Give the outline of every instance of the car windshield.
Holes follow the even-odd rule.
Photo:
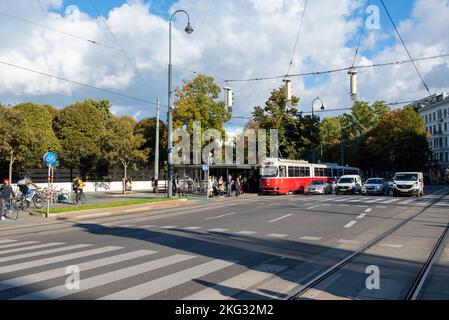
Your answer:
[[[354,182],[354,178],[341,178],[338,183],[352,183]]]
[[[366,184],[377,184],[375,185],[383,184],[383,180],[381,179],[368,179],[366,182]]]
[[[311,184],[312,185],[316,186],[320,186],[325,185],[325,182],[323,181],[312,181]]]
[[[278,173],[278,171],[277,167],[261,167],[259,171],[261,177],[277,177]]]
[[[411,182],[416,181],[418,180],[418,176],[415,174],[397,174],[394,179],[396,181],[407,181]]]

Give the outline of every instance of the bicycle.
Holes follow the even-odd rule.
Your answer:
[[[43,196],[41,191],[36,191],[33,195],[29,202],[28,200],[27,202],[27,194],[22,194],[15,200],[16,202],[16,206],[22,210],[28,209],[30,205],[30,203],[34,203],[33,204],[36,209],[42,209],[44,204],[45,198],[45,196]]]
[[[3,216],[11,220],[17,221],[19,216],[19,211],[13,200],[12,196],[10,199],[4,201],[3,206],[1,213]]]
[[[79,191],[74,191],[74,195],[73,200],[74,198],[74,204],[76,205],[80,203],[85,204],[86,202],[86,197],[83,191],[81,190]]]

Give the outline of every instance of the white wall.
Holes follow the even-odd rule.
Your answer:
[[[114,182],[85,182],[84,192],[105,192],[112,191],[110,192],[122,191],[123,189],[121,181],[116,181]],[[152,190],[153,186],[151,181],[132,181],[132,191],[143,191]],[[54,187],[59,190],[61,188],[67,191],[71,191],[72,183],[68,182],[63,183],[54,183]],[[47,188],[47,183],[36,183],[41,188]],[[162,185],[166,182],[162,181],[159,181],[159,185]]]

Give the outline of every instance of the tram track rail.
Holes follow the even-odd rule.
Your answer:
[[[298,288],[291,294],[282,300],[296,300],[326,280],[338,271],[364,254],[370,249],[394,233],[398,230],[418,217],[428,210],[437,203],[447,196],[445,195],[440,195],[435,201],[424,207],[408,218],[393,226],[369,242],[360,249],[343,259]],[[418,297],[427,279],[434,264],[439,258],[446,243],[449,237],[449,223],[448,223],[431,252],[427,260],[421,268],[412,286],[406,295],[405,300],[416,300]]]

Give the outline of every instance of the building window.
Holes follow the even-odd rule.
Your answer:
[[[444,123],[444,129],[446,133],[447,131],[447,123]]]
[[[444,118],[448,117],[447,116],[447,109],[444,109]]]
[[[436,125],[435,126],[434,124],[433,129],[434,134],[437,134]]]
[[[436,121],[436,114],[434,111],[433,116],[433,121]]]
[[[445,147],[448,147],[448,137],[445,137]]]
[[[445,161],[446,163],[449,162],[449,154],[447,151],[445,154]]]
[[[428,130],[430,133],[431,135],[432,133],[432,128],[431,125],[428,129]]]
[[[434,140],[434,147],[435,149],[438,148],[438,140],[436,137]]]

